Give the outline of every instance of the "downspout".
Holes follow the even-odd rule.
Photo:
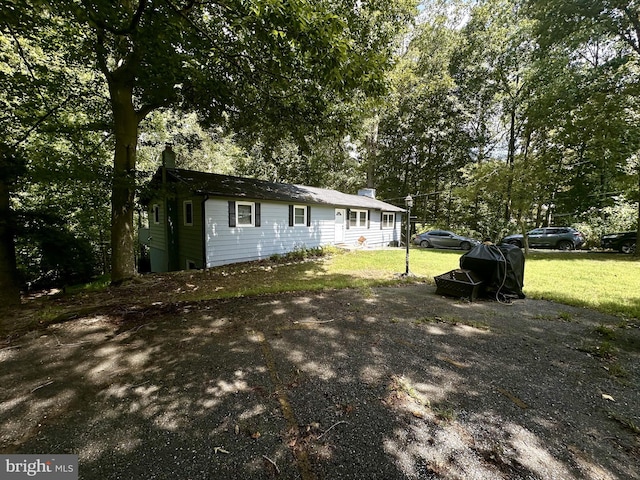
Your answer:
[[[169,236],[169,213],[167,197],[168,193],[167,182],[167,176],[166,167],[163,160],[161,169],[162,175],[162,186],[161,190],[162,194],[162,211],[164,218],[163,226],[164,240],[164,271],[169,271],[169,263],[170,265],[169,256],[170,256],[169,249],[169,245],[170,241]]]
[[[206,235],[207,229],[206,222],[205,203],[209,200],[209,195],[205,194],[201,204],[202,230],[201,228],[202,238],[202,267],[203,271],[207,269],[207,255]]]

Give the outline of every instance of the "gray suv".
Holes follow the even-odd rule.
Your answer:
[[[527,233],[529,248],[549,248],[563,250],[569,250],[578,249],[585,243],[585,238],[582,233],[570,227],[546,227],[542,228],[537,228],[532,230]],[[504,237],[500,242],[503,243],[515,245],[521,248],[524,246],[523,236],[521,233]]]

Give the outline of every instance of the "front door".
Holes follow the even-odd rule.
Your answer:
[[[345,225],[346,209],[335,209],[335,244],[343,243],[345,239]]]

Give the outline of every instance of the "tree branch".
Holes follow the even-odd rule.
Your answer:
[[[63,101],[49,110],[40,118],[36,122],[32,127],[27,130],[24,135],[13,144],[11,148],[14,149],[23,142],[27,140],[33,131],[35,131],[38,127],[41,124],[49,117],[66,104],[71,99],[77,95],[71,94]]]
[[[144,11],[147,6],[148,0],[140,0],[137,8],[130,22],[126,27],[120,28],[110,27],[106,22],[94,15],[90,8],[93,2],[89,0],[82,0],[89,18],[98,28],[117,36],[129,35],[135,31],[139,24]]]
[[[157,109],[164,107],[168,107],[170,105],[167,103],[159,103],[155,104],[148,104],[143,106],[136,112],[138,123],[145,119],[150,113]]]
[[[14,41],[16,44],[20,57],[25,64],[30,76],[37,86],[37,79],[34,73],[29,61],[28,61],[26,53],[23,48],[17,36],[9,23],[5,21],[5,24]],[[40,96],[41,100],[45,101],[41,91],[38,86],[38,93]]]
[[[637,13],[631,11],[629,7],[625,7],[624,11],[631,24],[635,34],[635,39],[633,39],[631,35],[625,36],[623,32],[621,35],[625,42],[629,44],[636,53],[640,54],[640,20]]]

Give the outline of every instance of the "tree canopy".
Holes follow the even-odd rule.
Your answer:
[[[377,188],[380,197],[394,202],[410,193],[417,199],[413,210],[421,227],[437,226],[497,240],[505,233],[553,223],[576,225],[589,231],[591,246],[608,228],[638,228],[640,182],[639,48],[640,20],[634,2],[546,0],[484,0],[472,3],[461,0],[217,0],[9,0],[2,3],[0,26],[0,124],[5,134],[0,149],[0,289],[15,302],[18,283],[67,280],[108,270],[114,283],[133,276],[136,197],[143,171],[153,170],[165,141],[174,143],[183,167],[349,190],[364,185]],[[56,245],[72,242],[75,255],[55,256]],[[82,256],[89,259],[86,272],[80,264]]]
[[[306,125],[329,120],[328,113],[337,114],[332,107],[359,92],[365,95],[378,94],[384,90],[386,70],[390,67],[393,38],[410,18],[412,2],[403,0],[387,1],[232,0],[222,1],[137,1],[15,0],[2,9],[8,20],[3,25],[3,33],[51,48],[63,73],[87,70],[94,74],[96,88],[109,103],[109,124],[103,129],[113,137],[113,160],[111,196],[111,225],[112,281],[117,282],[132,276],[135,271],[133,251],[137,153],[140,122],[155,110],[174,107],[186,112],[194,110],[205,125],[225,124],[241,131],[257,131],[276,124],[280,130],[304,134]],[[71,90],[73,81],[65,77],[59,84]],[[27,59],[23,55],[20,68],[30,69]],[[47,78],[30,73],[39,82],[52,82]],[[10,234],[3,239],[8,246]]]

